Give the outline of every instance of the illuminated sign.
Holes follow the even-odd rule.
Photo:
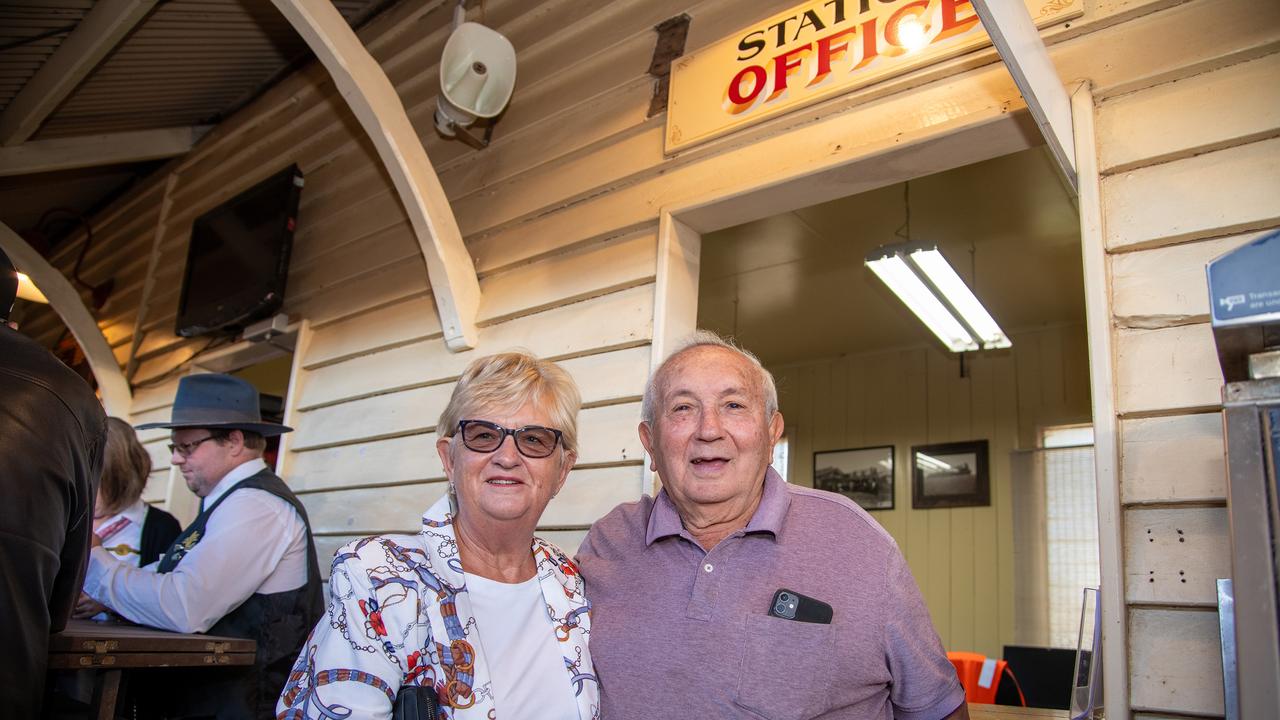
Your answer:
[[[991,44],[969,0],[814,0],[760,22],[676,61],[672,71],[665,150],[670,153],[797,108]],[[1082,0],[1023,0],[1039,28],[1080,16]]]

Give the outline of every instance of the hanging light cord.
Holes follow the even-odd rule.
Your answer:
[[[911,219],[909,189],[909,181],[903,182],[904,188],[904,221],[895,232],[895,236],[901,238],[905,241],[910,242],[910,223]]]

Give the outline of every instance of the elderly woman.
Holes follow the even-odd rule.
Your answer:
[[[477,359],[465,370],[439,420],[437,446],[449,491],[425,512],[420,533],[366,538],[344,546],[335,555],[330,581],[331,605],[304,646],[276,709],[280,718],[388,718],[398,691],[405,686],[434,687],[444,718],[586,720],[598,718],[598,689],[587,649],[589,608],[576,567],[559,548],[532,535],[545,506],[562,486],[576,459],[576,418],[581,399],[574,383],[560,367],[523,353],[505,353]]]

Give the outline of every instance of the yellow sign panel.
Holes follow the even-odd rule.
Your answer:
[[[734,35],[676,61],[672,71],[665,147],[668,154],[762,120],[991,44],[969,0],[814,0],[759,22]],[[1038,28],[1081,16],[1083,0],[1023,0]]]

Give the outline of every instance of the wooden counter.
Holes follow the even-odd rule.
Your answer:
[[[1065,710],[1034,708],[1026,708],[1011,706],[980,704],[970,703],[968,707],[971,720],[1066,720],[1069,716],[1069,712]]]
[[[87,670],[95,673],[91,716],[104,720],[115,717],[114,708],[120,688],[122,671],[135,668],[202,667],[210,668],[252,665],[257,650],[254,640],[194,634],[181,634],[120,622],[99,622],[72,619],[64,630],[50,637],[48,663],[49,670]]]

